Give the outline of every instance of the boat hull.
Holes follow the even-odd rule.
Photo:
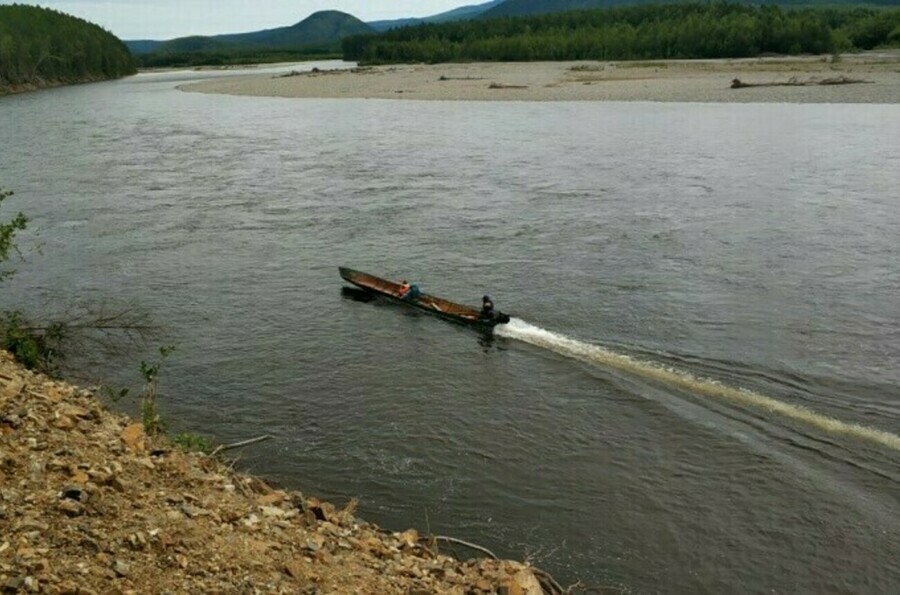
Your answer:
[[[509,322],[509,316],[499,312],[489,319],[481,317],[479,309],[422,293],[412,299],[405,299],[400,297],[400,284],[386,279],[344,267],[339,267],[341,277],[348,282],[365,291],[427,312],[445,319],[481,329],[491,329],[498,324]]]

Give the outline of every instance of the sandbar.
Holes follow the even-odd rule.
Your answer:
[[[833,56],[768,57],[745,59],[683,60],[417,64],[362,67],[334,70],[294,71],[287,75],[255,74],[183,84],[177,87],[183,91],[234,95],[302,98],[359,98],[413,100],[504,101],[642,101],[679,102],[900,103],[900,50]],[[736,78],[742,87],[734,88]]]

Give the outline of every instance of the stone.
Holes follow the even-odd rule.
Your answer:
[[[82,485],[87,484],[90,478],[87,474],[80,470],[76,470],[75,472],[71,474],[71,478],[73,482],[77,483]]]
[[[184,503],[180,506],[180,510],[188,517],[192,519],[205,514],[208,514],[208,511],[188,503]]]
[[[285,564],[285,573],[294,578],[299,579],[305,579],[306,576],[305,571],[306,565],[302,559],[293,559]]]
[[[383,556],[387,553],[387,549],[380,539],[374,536],[370,536],[360,542],[362,549],[377,556]]]
[[[71,389],[65,390],[63,388],[56,386],[47,386],[43,388],[44,393],[51,401],[55,403],[59,403],[63,398],[71,396],[73,391]]]
[[[311,552],[315,553],[323,547],[325,541],[324,537],[319,535],[315,535],[307,540],[306,544],[306,548]]]
[[[68,516],[75,517],[84,514],[84,506],[78,501],[67,499],[63,499],[58,505],[59,510]]]
[[[398,536],[404,544],[410,546],[417,545],[419,538],[418,532],[414,529],[409,529]]]
[[[275,518],[279,518],[283,517],[287,513],[283,509],[273,506],[261,506],[260,509],[264,517]]]
[[[22,424],[22,420],[17,414],[11,414],[6,416],[0,416],[0,422],[14,429],[16,429]]]
[[[243,524],[248,527],[255,527],[259,522],[259,518],[254,514],[250,514],[247,518],[243,520]]]
[[[70,404],[63,404],[57,409],[57,413],[61,416],[72,417],[84,419],[89,419],[93,418],[93,414],[89,410],[82,407]]]
[[[126,492],[126,486],[124,482],[117,476],[113,476],[108,480],[108,485],[118,492]]]
[[[127,448],[134,452],[144,452],[145,448],[145,436],[142,424],[138,423],[134,423],[125,427],[120,434],[120,438]]]
[[[86,499],[85,490],[77,485],[67,485],[60,491],[59,496],[62,499],[67,499],[79,501],[82,501]]]
[[[75,427],[75,423],[72,418],[64,415],[56,419],[53,423],[54,427],[63,430],[69,430]]]
[[[119,559],[117,559],[114,564],[113,569],[116,574],[121,577],[127,577],[130,573],[130,565],[127,563]]]
[[[531,571],[526,568],[521,568],[509,581],[505,582],[503,586],[507,588],[509,595],[542,595],[543,591],[540,583]]]
[[[156,466],[150,457],[142,457],[135,459],[136,463],[144,467],[149,470],[155,470]]]
[[[20,531],[39,531],[46,532],[50,528],[48,524],[31,518],[26,518],[19,522],[16,528]],[[0,548],[1,552],[4,548]]]
[[[257,504],[264,506],[279,504],[284,501],[285,497],[284,492],[280,491],[274,491],[274,492],[257,497]]]
[[[29,473],[32,481],[38,482],[43,479],[44,473],[45,468],[43,462],[39,459],[32,457],[29,463]]]
[[[251,477],[247,480],[248,482],[248,486],[250,490],[258,494],[268,494],[274,491],[270,486],[260,479],[255,477]]]
[[[11,380],[8,381],[5,387],[0,388],[0,397],[11,399],[17,396],[24,386],[25,384],[24,380],[14,375]]]

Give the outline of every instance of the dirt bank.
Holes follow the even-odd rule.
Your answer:
[[[31,373],[14,363],[8,353],[0,350],[0,591],[79,594],[134,593],[472,593],[538,594],[550,578],[518,562],[487,559],[458,560],[448,555],[450,547],[469,557],[474,550],[411,531],[391,533],[355,517],[351,505],[342,510],[302,494],[272,488],[261,479],[235,472],[223,461],[200,454],[183,452],[163,438],[148,438],[133,420],[106,410],[89,391]]]

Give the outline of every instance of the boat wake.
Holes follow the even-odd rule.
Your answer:
[[[614,368],[680,388],[695,394],[765,410],[815,427],[830,434],[843,435],[871,442],[900,451],[900,436],[858,424],[844,422],[800,406],[784,402],[768,396],[744,389],[731,387],[714,380],[695,376],[685,371],[642,360],[596,345],[579,341],[541,328],[514,317],[509,323],[495,327],[496,335],[525,342],[571,358]]]

